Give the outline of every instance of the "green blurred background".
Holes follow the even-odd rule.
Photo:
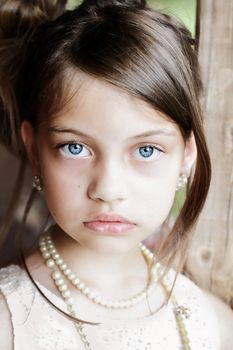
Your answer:
[[[196,0],[148,0],[149,4],[156,9],[159,9],[170,15],[172,15],[178,18],[187,26],[194,36],[195,32],[196,7]],[[70,0],[69,3],[69,7],[72,8],[76,6],[83,1],[79,0]]]

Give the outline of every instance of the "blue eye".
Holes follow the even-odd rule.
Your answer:
[[[145,158],[151,157],[153,155],[154,151],[154,147],[150,146],[143,146],[145,147],[140,147],[139,150],[140,155]]]
[[[86,147],[81,144],[77,143],[67,143],[69,144],[65,144],[58,147],[61,148],[62,152],[63,152],[68,156],[73,157],[77,156],[82,157],[86,157],[90,156],[91,153],[90,152]]]
[[[160,154],[164,153],[163,151],[156,147],[151,145],[146,145],[138,148],[137,149],[135,153],[135,157],[140,160],[152,160],[157,159],[162,155]]]

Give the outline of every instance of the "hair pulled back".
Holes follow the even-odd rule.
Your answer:
[[[47,19],[51,20],[55,18],[63,12],[66,4],[67,0],[5,0],[1,0],[0,9],[0,15],[1,31],[3,35],[8,38],[11,37],[17,37],[28,31],[29,27],[33,27],[38,24]]]
[[[79,10],[82,10],[90,13],[95,11],[101,8],[103,8],[107,6],[118,6],[127,7],[133,9],[133,8],[138,9],[142,9],[146,8],[146,0],[96,0],[98,1],[92,0],[84,0],[82,4],[80,5]]]
[[[128,0],[107,0],[103,1],[86,0],[76,9],[72,11],[67,11],[55,19],[43,21],[32,33],[23,49],[17,76],[8,81],[12,94],[9,100],[15,99],[15,111],[8,106],[8,100],[1,94],[3,104],[1,117],[3,126],[2,139],[9,149],[22,156],[19,134],[19,125],[23,119],[28,119],[32,125],[36,128],[38,124],[62,108],[70,77],[80,70],[116,86],[151,105],[155,109],[162,112],[177,124],[185,140],[193,133],[197,144],[197,159],[194,177],[189,189],[186,200],[179,216],[164,246],[163,255],[172,260],[178,249],[183,249],[190,230],[196,221],[205,200],[208,191],[210,179],[210,160],[203,133],[202,118],[199,100],[199,96],[201,89],[201,83],[196,53],[192,46],[193,40],[189,31],[182,25],[170,17],[148,7],[146,1]],[[9,114],[13,118],[10,122]]]
[[[19,123],[17,116],[19,112],[15,94],[15,84],[21,64],[23,48],[32,32],[35,28],[43,22],[54,19],[64,11],[67,0],[1,0],[0,5],[0,54],[1,58],[0,63],[0,113],[1,119],[0,140],[4,142],[13,154],[18,154],[21,149],[18,133]]]

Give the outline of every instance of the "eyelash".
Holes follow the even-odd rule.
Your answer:
[[[92,153],[91,152],[86,145],[76,142],[65,142],[67,143],[59,144],[56,147],[56,149],[60,149],[67,157],[72,158],[85,158],[89,157]],[[157,159],[164,153],[166,153],[163,150],[156,146],[151,144],[142,144],[134,150],[133,154],[137,153],[135,152],[141,153],[140,151],[140,149],[142,149],[146,150],[146,148],[151,148],[151,150],[153,150],[152,154],[147,157],[143,157],[142,154],[141,155],[139,154],[138,160],[147,162],[150,161],[155,158]],[[69,149],[69,154],[68,154],[64,151],[65,147],[71,148],[70,147],[73,146],[81,146],[80,148],[80,152],[76,154],[72,154]],[[80,153],[85,149],[88,150],[89,154],[88,155],[80,156],[79,157]],[[159,153],[155,156],[157,157],[152,157],[155,153],[155,151]]]
[[[76,155],[79,155],[82,151],[84,149],[88,150],[89,154],[81,157],[85,158],[92,154],[91,153],[87,146],[81,143],[75,142],[65,142],[67,143],[59,144],[56,146],[56,149],[59,149],[64,153],[70,158],[77,158]],[[81,146],[81,151],[79,153],[75,154],[72,154],[70,151],[69,155],[64,151],[65,147],[70,147],[73,146]]]
[[[148,161],[156,160],[164,153],[166,153],[163,150],[156,146],[151,144],[144,144],[140,146],[133,152],[141,152],[138,150],[142,149],[151,148],[153,151],[152,155],[147,157],[143,157],[141,153],[140,160],[141,160],[145,162],[150,162]],[[154,157],[151,156],[155,155],[154,156]],[[154,153],[155,152],[157,153]]]

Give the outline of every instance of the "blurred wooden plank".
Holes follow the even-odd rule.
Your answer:
[[[233,0],[218,1],[214,0],[202,0],[201,5],[201,21],[199,53],[203,76],[204,85],[206,90],[203,102],[207,139],[211,155],[213,171],[212,182],[208,199],[204,210],[197,227],[194,239],[189,252],[186,268],[188,272],[198,284],[212,291],[224,299],[233,307]]]

